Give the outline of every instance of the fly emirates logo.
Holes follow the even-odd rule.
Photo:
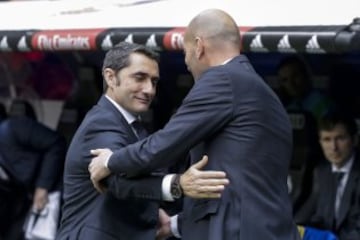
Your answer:
[[[55,35],[39,35],[37,41],[37,45],[38,49],[43,50],[69,50],[73,49],[82,50],[87,50],[91,49],[91,47],[90,40],[88,36],[74,36],[70,34],[63,35],[57,34],[53,34]]]

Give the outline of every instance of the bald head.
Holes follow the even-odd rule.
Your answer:
[[[233,18],[230,15],[223,11],[218,9],[209,9],[202,12],[195,17],[189,24],[186,31],[185,35],[185,39],[192,39],[195,37],[201,37],[207,39],[214,44],[226,47],[230,46],[240,51],[240,33],[237,25]]]

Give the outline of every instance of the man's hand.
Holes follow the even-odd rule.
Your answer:
[[[156,235],[156,240],[164,240],[168,238],[168,237],[172,235],[171,231],[170,222],[170,218],[166,212],[162,209],[160,207],[159,212],[159,220]]]
[[[109,149],[96,149],[90,151],[92,155],[96,156],[94,157],[93,157],[88,167],[88,169],[90,173],[90,178],[93,184],[97,191],[101,193],[105,192],[105,187],[99,182],[103,179],[110,175],[110,170],[105,166],[105,162],[111,157],[112,153],[113,152]]]
[[[207,164],[208,160],[208,156],[203,156],[203,158],[198,162],[192,165],[185,173],[181,175],[180,180],[180,184],[183,190],[183,194],[189,197],[196,198],[220,198],[222,192],[227,184],[229,184],[229,180],[226,177],[226,173],[222,171],[201,171],[202,168]]]
[[[47,189],[38,187],[38,188],[35,189],[33,200],[33,209],[39,212],[44,208],[48,201],[48,193]]]

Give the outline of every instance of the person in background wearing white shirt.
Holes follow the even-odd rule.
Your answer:
[[[357,150],[358,138],[355,120],[345,113],[338,111],[333,111],[320,119],[318,129],[319,141],[326,161],[317,166],[314,173],[314,191],[311,200],[313,204],[314,211],[309,221],[304,224],[331,231],[337,235],[340,240],[360,239],[360,219],[359,208],[360,194],[359,190],[360,182],[360,157]]]

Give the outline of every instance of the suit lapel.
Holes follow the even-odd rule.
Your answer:
[[[353,201],[352,196],[353,198],[353,193],[357,186],[359,177],[360,177],[360,163],[356,156],[353,165],[350,171],[349,177],[343,194],[339,208],[339,213],[338,220],[336,226],[336,228],[338,228],[344,220],[350,209],[351,205]]]
[[[335,210],[335,194],[336,196],[335,187],[335,182],[332,173],[331,166],[329,163],[329,165],[326,169],[326,180],[324,186],[324,193],[327,193],[322,196],[323,200],[321,204],[323,204],[324,210],[324,217],[325,215],[324,221],[328,221],[326,225],[330,227],[330,229],[333,225],[333,222]]]
[[[131,127],[126,120],[119,110],[103,95],[98,102],[99,107],[104,108],[108,111],[112,111],[114,114],[118,119],[117,119],[119,122],[127,131],[131,137],[131,141],[134,142],[138,141],[138,139]]]

